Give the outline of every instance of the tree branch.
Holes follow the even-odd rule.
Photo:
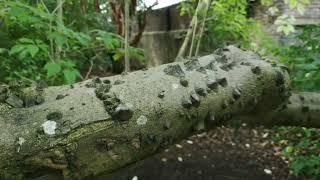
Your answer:
[[[154,4],[148,7],[145,6],[147,5],[144,5],[146,10],[144,11],[143,16],[143,20],[138,20],[139,31],[134,37],[131,41],[130,45],[136,47],[140,41],[142,37],[144,31],[147,23],[147,16],[154,6],[158,5],[158,1],[157,0]]]

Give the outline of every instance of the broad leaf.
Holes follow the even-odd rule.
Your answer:
[[[61,65],[56,63],[47,63],[44,68],[47,70],[47,77],[50,78],[57,75],[61,70]]]
[[[26,44],[34,44],[34,41],[31,39],[26,38],[22,38],[18,40],[20,42]]]
[[[63,72],[65,81],[67,84],[71,84],[75,83],[77,78],[80,77],[81,77],[81,76],[78,70],[74,69],[70,69],[72,70],[64,70]]]
[[[10,50],[9,54],[12,55],[20,53],[21,51],[25,49],[25,45],[18,44],[18,45],[13,46]]]
[[[75,63],[68,59],[64,59],[64,60],[60,62],[61,66],[63,66],[64,69],[72,69],[76,66]]]
[[[68,40],[68,38],[62,34],[58,32],[51,32],[50,34],[49,32],[48,38],[51,40],[55,41],[55,43],[56,43],[60,46],[62,46],[66,44]]]
[[[0,54],[3,54],[8,52],[8,50],[4,48],[0,48]]]
[[[39,48],[37,46],[33,45],[28,45],[27,47],[26,45],[28,53],[30,54],[33,59],[38,52],[39,52]]]

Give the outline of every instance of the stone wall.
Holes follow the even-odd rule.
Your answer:
[[[283,5],[281,6],[282,12],[289,15],[293,15],[296,19],[296,20],[295,24],[297,25],[316,24],[320,24],[320,0],[311,0],[311,4],[307,7],[305,13],[302,15],[295,11],[291,11],[288,6]]]
[[[306,7],[306,12],[302,15],[297,12],[299,11],[293,10],[295,11],[291,10],[288,6],[283,3],[283,0],[277,0],[276,5],[280,11],[277,15],[285,14],[294,16],[296,20],[293,25],[299,25],[301,26],[311,24],[320,24],[320,0],[311,0],[311,4]],[[275,17],[271,17],[267,7],[262,6],[258,1],[252,1],[250,4],[250,8],[252,12],[250,15],[256,18],[261,20],[266,24],[272,25],[275,19]]]
[[[172,6],[155,10],[150,13],[147,18],[148,21],[142,38],[139,46],[144,49],[146,58],[146,63],[148,67],[152,67],[172,62],[175,58],[178,52],[184,38],[185,33],[190,21],[190,17],[184,16],[179,16],[179,11],[176,4]]]
[[[176,7],[179,5],[174,5],[172,6],[163,8],[155,10],[148,14],[147,19],[148,21],[145,30],[146,32],[161,31],[168,31],[186,29],[188,26],[190,21],[190,17],[186,16],[180,16],[179,9]]]
[[[183,30],[178,30],[174,31],[161,31],[149,32],[145,32],[141,40],[140,45],[144,50],[146,59],[147,67],[152,67],[157,66],[168,63],[173,62],[177,54],[182,43],[183,37],[182,39],[183,34],[187,31]]]

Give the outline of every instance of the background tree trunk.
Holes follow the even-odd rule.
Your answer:
[[[212,0],[204,0],[204,2],[206,5],[204,17],[203,17],[200,31],[198,36],[198,40],[195,53],[195,57],[198,57],[201,44],[202,38],[204,32],[207,19],[208,12],[210,9],[211,4]]]
[[[58,28],[59,28],[58,31],[61,32],[63,31],[64,24],[63,19],[63,7],[64,1],[62,0],[57,0],[57,8]],[[56,43],[56,50],[55,59],[56,61],[60,61],[61,57],[62,47],[60,46]]]
[[[195,25],[197,21],[197,14],[200,8],[201,1],[199,1],[197,6],[195,14],[192,19],[190,23],[189,28],[187,32],[186,36],[178,52],[178,54],[176,60],[177,61],[181,61],[181,59],[183,59],[185,55],[186,51],[187,50],[190,39],[192,39],[193,32],[195,29]]]
[[[130,71],[130,63],[129,46],[129,40],[130,24],[130,13],[129,15],[130,8],[129,10],[130,6],[130,2],[129,0],[125,0],[125,71],[126,73]]]
[[[250,116],[238,118],[242,121],[254,125],[261,125],[272,126],[276,125],[295,126],[309,127],[318,128],[320,127],[320,123],[319,119],[320,115],[320,93],[308,92],[301,92],[297,93],[293,93],[289,99],[287,103],[284,104],[278,108],[274,111],[269,112],[261,114],[253,114]],[[259,121],[256,120],[259,119]]]
[[[160,149],[191,134],[196,130],[210,127],[227,120],[254,112],[265,112],[276,108],[288,98],[289,77],[285,69],[278,67],[274,67],[262,60],[256,54],[230,46],[220,51],[215,54],[182,63],[175,63],[164,65],[144,71],[133,72],[127,75],[90,80],[70,86],[50,87],[41,92],[45,100],[42,104],[26,108],[11,108],[5,103],[0,104],[0,168],[0,175],[5,179],[33,178],[48,174],[63,174],[66,179],[81,179],[87,177],[92,177],[103,172],[109,172],[146,157],[156,152]],[[36,90],[24,89],[22,94],[24,105],[29,104],[33,97],[31,92],[39,91],[39,85]],[[22,100],[9,93],[6,102],[14,106]]]

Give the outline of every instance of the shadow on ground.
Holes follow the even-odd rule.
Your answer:
[[[302,179],[293,177],[289,172],[287,162],[280,157],[281,149],[275,145],[272,140],[275,132],[263,128],[251,129],[244,126],[238,129],[223,127],[217,128],[207,133],[203,133],[195,135],[169,148],[158,154],[147,159],[131,165],[111,174],[100,176],[97,180],[176,180],[273,180],[271,179],[289,180]]]

